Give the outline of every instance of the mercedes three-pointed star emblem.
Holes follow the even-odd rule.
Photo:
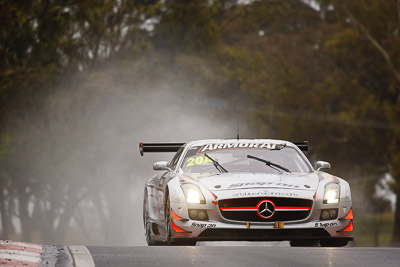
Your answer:
[[[261,218],[268,219],[272,217],[275,213],[275,206],[273,202],[269,200],[264,200],[260,202],[259,203],[257,206],[257,213]]]

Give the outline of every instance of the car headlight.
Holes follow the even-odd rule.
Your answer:
[[[323,201],[324,204],[337,203],[339,203],[340,194],[340,190],[339,185],[335,183],[331,183],[326,186],[325,189]]]
[[[193,184],[184,184],[181,186],[185,196],[186,200],[187,203],[196,204],[205,204],[206,202],[204,196],[201,191],[199,187]]]

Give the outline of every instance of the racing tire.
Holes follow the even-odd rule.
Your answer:
[[[175,240],[173,241],[171,240],[172,236],[172,230],[173,232],[171,221],[172,223],[172,219],[170,211],[170,203],[169,196],[167,196],[166,209],[165,208],[166,227],[167,225],[166,234],[166,244],[170,246],[194,246],[196,245],[196,241],[188,240],[178,240],[180,241]]]
[[[153,240],[152,236],[151,235],[151,229],[152,225],[149,221],[148,219],[149,217],[148,215],[147,202],[145,197],[143,208],[143,218],[145,230],[145,234],[146,242],[148,245],[149,246],[159,246],[163,244],[161,241],[159,241]]]
[[[159,241],[153,240],[151,236],[151,224],[149,221],[146,226],[146,231],[145,233],[146,241],[149,247],[150,246],[159,246],[163,245],[163,242]]]
[[[293,247],[319,247],[320,244],[319,244],[318,240],[294,240],[290,241],[290,246]]]
[[[338,239],[332,240],[327,239],[325,240],[321,240],[320,243],[321,247],[343,247],[347,245],[348,245],[348,240],[342,240]]]

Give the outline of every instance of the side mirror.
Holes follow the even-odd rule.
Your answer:
[[[166,161],[160,161],[153,164],[153,170],[166,170],[171,171],[171,170],[168,166],[168,162]]]
[[[321,170],[322,169],[330,169],[331,167],[330,163],[323,161],[317,161],[316,165],[317,169],[317,171]]]

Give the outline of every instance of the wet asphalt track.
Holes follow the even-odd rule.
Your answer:
[[[247,246],[207,246],[185,247],[88,247],[91,254],[97,267],[108,266],[172,266],[177,267],[181,266],[222,267],[244,266],[248,267],[259,266],[348,266],[352,267],[359,266],[400,266],[400,248],[368,248],[356,247],[334,248],[299,248],[283,247]]]

